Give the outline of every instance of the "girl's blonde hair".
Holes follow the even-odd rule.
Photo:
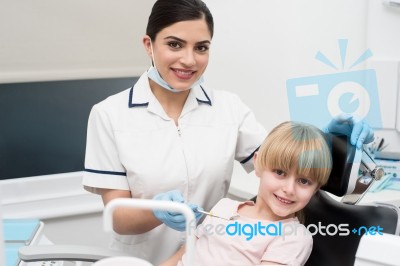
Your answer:
[[[327,183],[332,167],[332,160],[330,150],[324,138],[322,131],[314,126],[308,124],[296,122],[284,122],[273,129],[267,137],[259,149],[255,163],[258,169],[279,169],[287,172],[295,167],[296,169],[296,174],[302,177],[308,178],[322,186]]]

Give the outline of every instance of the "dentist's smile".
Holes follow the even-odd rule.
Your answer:
[[[177,69],[171,68],[171,69],[178,78],[188,80],[192,78],[196,72],[197,71],[187,70]]]

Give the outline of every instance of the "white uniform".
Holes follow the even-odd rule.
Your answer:
[[[110,97],[94,106],[89,117],[84,177],[83,184],[87,190],[96,193],[96,188],[130,190],[133,198],[143,198],[150,199],[158,193],[176,189],[180,190],[187,202],[197,204],[209,211],[228,191],[232,173],[234,160],[238,160],[248,172],[253,170],[252,156],[266,136],[266,130],[256,121],[252,112],[236,95],[222,91],[213,91],[199,86],[191,90],[178,121],[178,128],[173,119],[169,118],[151,91],[146,73],[144,73],[133,87]],[[125,251],[129,251],[132,255],[146,259],[156,264],[173,254],[182,242],[185,235],[162,225],[144,234],[124,236],[116,235],[112,247]]]

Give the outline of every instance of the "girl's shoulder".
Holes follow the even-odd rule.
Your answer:
[[[238,206],[241,202],[234,200],[233,200],[229,198],[221,198],[217,203],[212,209],[214,211],[224,210],[233,209]]]

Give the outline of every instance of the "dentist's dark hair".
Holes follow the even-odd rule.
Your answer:
[[[153,6],[151,13],[149,17],[147,26],[146,30],[146,34],[154,41],[158,33],[165,28],[177,22],[195,20],[205,18],[211,37],[213,37],[214,28],[214,24],[212,15],[210,11],[204,2],[200,0],[157,0]]]

